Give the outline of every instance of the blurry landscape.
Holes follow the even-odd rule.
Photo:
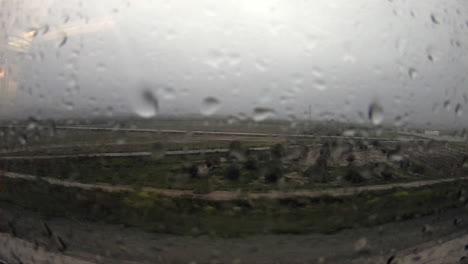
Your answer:
[[[120,1],[54,0],[28,1],[0,0],[0,264],[65,263],[81,264],[102,263],[234,263],[468,263],[468,188],[468,150],[466,134],[468,94],[465,83],[468,64],[468,5],[462,1],[290,1]]]
[[[420,190],[410,183],[420,183],[430,185],[430,189],[424,188],[424,202],[434,199],[430,190],[437,192],[438,180],[455,180],[466,175],[467,167],[464,140],[455,138],[451,141],[435,140],[421,133],[400,133],[390,129],[344,124],[336,122],[305,122],[297,125],[292,129],[286,120],[256,123],[242,122],[227,123],[221,119],[192,120],[174,119],[175,120],[137,121],[132,123],[86,122],[62,123],[31,120],[2,126],[2,150],[0,154],[0,168],[5,176],[1,179],[9,183],[17,180],[27,185],[32,181],[39,182],[33,186],[48,186],[66,189],[67,184],[84,183],[86,191],[99,190],[119,193],[112,203],[124,203],[137,211],[160,210],[158,200],[193,198],[208,205],[191,205],[194,215],[212,210],[217,213],[230,215],[232,208],[214,209],[222,203],[248,202],[257,193],[261,197],[274,200],[293,199],[279,208],[272,207],[272,211],[295,210],[287,205],[292,202],[302,204],[301,197],[327,200],[329,196],[341,197],[367,190],[374,196],[379,197],[377,191],[383,191],[382,197],[389,194],[409,196],[408,203],[419,205],[413,208],[409,205],[407,214],[428,213],[433,209],[433,203],[421,207],[412,195],[417,195]],[[324,228],[309,224],[305,226],[290,223],[292,227],[275,227],[287,232],[306,232],[313,226],[312,230],[328,231],[350,226],[349,222],[341,218],[343,223]],[[234,235],[251,232],[249,227],[237,227],[235,231],[225,231],[226,227],[209,226],[201,227],[189,220],[183,230],[196,227],[202,232],[212,231]],[[385,198],[372,198],[374,210],[385,208],[385,216],[402,217],[399,212],[392,212],[388,206]],[[28,193],[29,203],[37,200],[31,198],[30,190],[14,187],[15,192],[4,192],[4,199],[9,200],[23,192]],[[325,219],[334,215],[327,211],[314,211]],[[178,232],[182,231],[163,228],[159,231]],[[110,207],[109,214],[113,214],[115,208]],[[157,223],[165,227],[164,219]],[[79,186],[73,185],[73,190],[80,190]],[[296,221],[304,221],[301,216]],[[249,206],[248,210],[257,211]],[[359,214],[366,213],[359,209]]]
[[[45,121],[31,119],[3,124],[1,128],[0,177],[0,198],[5,216],[0,219],[0,231],[28,240],[29,233],[19,234],[32,213],[41,215],[33,218],[49,222],[78,220],[85,223],[116,224],[146,232],[173,234],[181,236],[233,238],[269,234],[334,234],[340,230],[365,228],[448,213],[466,205],[466,173],[468,169],[464,138],[444,133],[437,136],[426,135],[422,129],[401,132],[394,128],[335,122],[292,122],[273,120],[260,122],[230,121],[226,118],[180,119],[143,120]],[[40,242],[40,246],[53,251],[78,250],[77,240],[63,235],[54,236],[57,242]],[[23,217],[10,217],[10,210],[27,210]],[[100,240],[103,248],[113,248]]]

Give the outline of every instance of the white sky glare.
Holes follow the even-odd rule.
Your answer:
[[[215,114],[223,115],[243,113],[251,116],[256,108],[271,108],[280,119],[291,115],[302,119],[310,104],[314,118],[320,118],[325,113],[331,113],[337,118],[354,121],[359,119],[359,111],[365,115],[370,104],[377,101],[385,111],[385,122],[390,123],[399,115],[407,123],[430,123],[442,125],[466,126],[468,114],[455,113],[456,106],[466,108],[468,85],[466,79],[468,64],[468,3],[464,1],[386,1],[366,0],[344,1],[268,1],[264,0],[226,1],[205,0],[195,1],[52,1],[11,1],[2,1],[4,11],[0,16],[4,33],[0,37],[0,64],[11,65],[19,84],[14,103],[2,103],[3,115],[17,116],[40,115],[46,116],[99,115],[139,112],[134,110],[149,101],[141,96],[148,90],[154,93],[158,105],[157,114],[199,114],[205,98],[214,96],[218,101]],[[8,49],[8,40],[35,28],[39,29],[25,53]],[[47,35],[57,34],[56,39]]]

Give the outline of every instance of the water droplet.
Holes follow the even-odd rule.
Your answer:
[[[266,61],[261,59],[259,59],[255,62],[255,66],[258,71],[263,72],[267,71],[268,67],[268,65]]]
[[[169,86],[165,86],[162,90],[161,88],[162,95],[164,99],[171,100],[175,98],[175,89],[173,87]]]
[[[56,135],[56,126],[55,121],[51,120],[48,122],[47,123],[47,127],[49,135],[50,136],[52,137]]]
[[[254,110],[253,120],[257,122],[259,122],[275,116],[275,112],[273,109],[264,107],[256,107]]]
[[[443,105],[444,109],[446,109],[448,112],[451,108],[450,100],[445,100],[447,101],[444,101]]]
[[[62,39],[60,43],[59,42],[59,47],[61,47],[65,45],[68,39],[67,34],[65,33],[63,33]]]
[[[315,88],[320,91],[322,91],[326,90],[327,86],[326,88],[326,84],[324,80],[322,79],[317,79],[315,82]]]
[[[36,129],[39,125],[39,123],[34,117],[30,117],[28,120],[28,123],[26,127],[26,130],[32,130]]]
[[[70,99],[66,100],[68,99],[63,99],[63,105],[64,105],[66,109],[70,111],[74,109],[74,105],[73,101],[68,100]]]
[[[27,144],[27,140],[26,136],[22,135],[20,135],[19,137],[18,135],[18,140],[21,145],[25,145]]]
[[[63,18],[63,22],[64,24],[68,22],[70,20],[70,16],[68,15],[64,15]]]
[[[356,131],[352,129],[348,129],[350,130],[346,130],[343,132],[343,136],[348,137],[352,137],[356,135]]]
[[[349,54],[345,54],[343,57],[343,61],[346,63],[349,63],[354,64],[356,62],[356,58],[353,56]]]
[[[135,111],[139,116],[145,118],[149,118],[154,117],[157,113],[159,109],[159,105],[158,100],[154,93],[150,90],[148,89],[144,89],[142,93],[142,98],[141,96],[142,101],[136,106],[137,108]]]
[[[37,28],[31,28],[27,30],[25,36],[26,34],[26,38],[30,40],[31,40],[35,37],[36,37],[39,31]]]
[[[306,42],[305,45],[305,52],[309,54],[311,54],[314,49],[316,48],[319,38],[318,36],[310,34],[307,34],[305,37]]]
[[[384,113],[383,109],[380,105],[376,103],[372,103],[369,107],[368,113],[368,117],[371,121],[373,125],[380,125],[382,122],[384,118]]]
[[[96,66],[98,72],[103,72],[107,70],[107,69],[106,65],[102,62],[99,62]]]
[[[222,52],[217,50],[212,50],[207,57],[206,61],[204,62],[208,65],[213,68],[220,68],[220,67],[223,62],[223,58],[224,56]]]
[[[312,71],[312,75],[313,75],[315,79],[314,86],[317,90],[322,91],[326,89],[326,83],[324,79],[323,73],[318,68],[314,68]]]
[[[217,98],[213,97],[206,97],[203,101],[200,111],[203,115],[208,116],[210,116],[214,114],[220,108],[221,104],[219,100]]]
[[[433,227],[429,225],[426,224],[425,226],[424,224],[421,230],[423,233],[429,233],[429,234],[433,232]]]
[[[162,159],[164,157],[165,153],[165,149],[162,143],[154,143],[151,147],[151,155],[153,159]]]
[[[435,24],[439,24],[439,22],[437,18],[436,18],[434,14],[432,14],[430,15],[431,21]]]
[[[50,29],[49,24],[48,26],[47,24],[43,26],[42,29],[42,34],[44,34],[48,33],[49,29]]]
[[[390,156],[390,160],[395,161],[393,162],[398,162],[403,160],[404,158],[403,156],[396,154],[394,154]]]
[[[459,103],[458,103],[455,108],[455,112],[456,116],[460,117],[463,113],[463,109],[461,104]]]
[[[415,68],[409,68],[408,70],[408,74],[411,79],[413,79],[417,78],[418,73],[417,72]]]
[[[354,245],[354,250],[357,251],[362,251],[366,249],[367,245],[368,242],[366,238],[361,238],[357,240]]]
[[[402,116],[398,115],[395,117],[394,125],[395,123],[395,126],[399,127],[403,124],[403,120]]]
[[[248,118],[247,114],[246,114],[242,112],[241,112],[237,114],[236,113],[236,117],[241,121],[246,121]]]

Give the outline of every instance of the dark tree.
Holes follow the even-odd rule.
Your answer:
[[[274,183],[278,181],[283,175],[283,172],[281,166],[275,162],[271,162],[267,168],[266,169],[264,177],[266,182],[269,183]]]
[[[274,159],[280,159],[284,157],[286,152],[284,146],[281,144],[275,144],[275,145],[271,147],[271,154]]]
[[[349,182],[354,183],[360,183],[364,182],[365,179],[364,178],[356,169],[352,168],[348,168],[348,170],[345,175],[344,179]]]
[[[238,166],[234,164],[230,164],[225,170],[225,178],[232,181],[238,180],[238,179],[240,176],[240,170]]]
[[[257,159],[253,156],[248,156],[247,159],[244,164],[244,168],[248,170],[257,170],[258,168],[258,163]]]
[[[218,156],[208,156],[205,161],[206,166],[211,169],[211,168],[216,167],[218,167],[221,163],[220,157]]]
[[[186,167],[187,174],[188,173],[191,177],[192,178],[198,178],[199,174],[198,173],[198,166],[196,164],[192,164]]]

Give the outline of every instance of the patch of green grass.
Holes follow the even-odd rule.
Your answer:
[[[15,204],[28,209],[35,210],[49,217],[57,216],[71,217],[84,220],[130,225],[153,231],[187,235],[213,234],[231,237],[263,233],[304,233],[315,232],[328,233],[358,226],[369,226],[411,218],[416,216],[443,212],[445,209],[462,206],[467,202],[458,195],[466,191],[467,183],[463,182],[440,184],[427,187],[401,190],[397,189],[380,192],[368,192],[346,197],[327,197],[313,198],[301,197],[275,200],[265,199],[254,200],[214,201],[180,198],[168,198],[157,193],[139,190],[112,193],[94,190],[88,190],[52,185],[42,181],[29,181],[16,179],[2,178],[0,182],[1,189],[0,200]]]
[[[182,155],[168,156],[158,159],[154,159],[150,157],[136,157],[66,158],[30,160],[0,160],[0,170],[29,174],[41,177],[49,177],[85,183],[104,183],[116,185],[126,185],[138,187],[147,187],[191,190],[204,193],[214,190],[230,190],[253,191],[308,189],[313,190],[347,186],[355,186],[390,183],[405,182],[415,179],[410,177],[397,177],[386,179],[373,170],[378,167],[386,164],[368,164],[354,169],[365,176],[365,181],[358,183],[353,183],[342,180],[337,182],[338,178],[344,178],[350,168],[337,166],[327,168],[327,182],[320,183],[308,182],[308,178],[304,176],[305,183],[291,182],[284,180],[284,176],[294,172],[302,176],[304,168],[298,162],[288,163],[281,163],[280,161],[256,160],[253,168],[245,168],[245,163],[239,162],[239,179],[227,179],[225,170],[231,162],[216,165],[210,168],[207,174],[192,177],[188,168],[194,165],[203,165],[208,160],[227,156],[227,153],[212,153],[203,155]],[[283,176],[276,182],[266,182],[264,178],[273,165],[282,166]],[[393,175],[408,175],[407,170],[392,169]],[[427,179],[440,177],[439,174],[429,174],[418,177]]]
[[[228,148],[231,141],[229,140],[205,140],[201,141],[181,140],[177,142],[175,141],[158,139],[157,141],[147,141],[122,144],[115,144],[115,142],[109,142],[113,145],[108,145],[101,143],[94,145],[68,146],[60,147],[43,147],[39,149],[19,151],[10,153],[0,153],[0,156],[27,156],[50,155],[68,155],[94,153],[108,153],[131,152],[151,152],[153,144],[161,143],[164,151],[185,150],[212,149],[224,149]],[[264,147],[274,146],[275,142],[265,141],[248,140],[241,143],[245,148]]]

